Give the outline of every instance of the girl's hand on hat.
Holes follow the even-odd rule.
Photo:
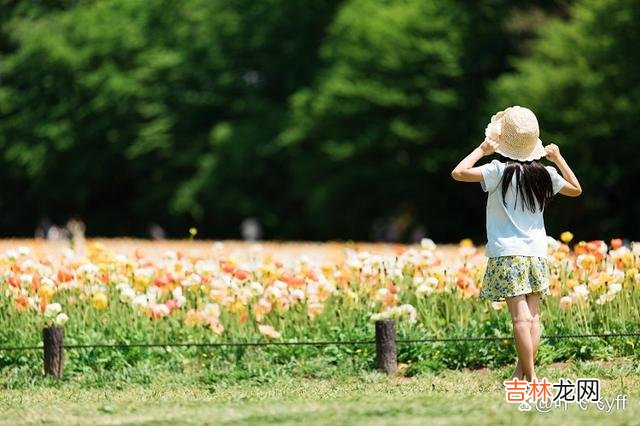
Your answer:
[[[480,148],[483,152],[484,156],[486,156],[490,155],[494,153],[498,147],[498,143],[492,140],[487,138],[481,143]]]
[[[561,157],[560,151],[558,146],[555,144],[550,144],[545,147],[546,155],[547,158],[554,163],[556,163]]]

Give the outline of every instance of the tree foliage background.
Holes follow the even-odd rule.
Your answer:
[[[144,235],[150,223],[160,224],[172,236],[184,236],[188,227],[197,226],[201,235],[217,238],[238,237],[238,224],[246,217],[258,218],[268,238],[321,239],[409,239],[425,234],[441,242],[465,237],[484,238],[484,195],[478,185],[455,184],[448,175],[456,162],[483,139],[484,126],[495,111],[517,103],[537,112],[544,143],[557,143],[583,183],[582,198],[553,201],[546,215],[550,235],[570,228],[581,238],[640,237],[640,201],[635,190],[640,180],[637,157],[640,86],[640,3],[633,0],[528,1],[326,0],[307,2],[292,0],[153,0],[63,0],[43,2],[1,0],[0,27],[0,233],[5,236],[30,235],[44,217],[61,224],[71,217],[83,218],[90,235]]]

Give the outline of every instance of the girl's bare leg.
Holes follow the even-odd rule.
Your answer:
[[[529,310],[532,316],[531,335],[533,350],[533,357],[535,362],[536,353],[540,343],[541,330],[540,329],[540,294],[531,293],[526,296],[527,305],[529,306]]]
[[[540,299],[540,295],[536,293],[532,293],[525,296],[529,310],[532,316],[531,333],[530,332],[533,349],[533,358],[535,363],[536,352],[539,346],[541,333],[540,328],[540,310],[539,305]],[[524,378],[522,366],[519,356],[516,366],[516,368],[511,378],[517,378],[521,380]]]
[[[514,338],[519,360],[524,378],[530,381],[535,377],[533,351],[533,344],[531,336],[533,317],[531,313],[525,295],[506,298],[506,302],[511,314],[513,327]]]

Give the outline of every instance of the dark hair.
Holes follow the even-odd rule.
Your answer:
[[[553,197],[553,190],[551,178],[545,167],[538,161],[520,161],[500,156],[500,161],[507,163],[502,178],[502,191],[503,203],[506,208],[506,203],[505,196],[514,175],[515,175],[515,195],[514,208],[517,208],[518,195],[520,195],[521,206],[524,212],[525,207],[533,213],[538,210],[543,211],[545,207]]]

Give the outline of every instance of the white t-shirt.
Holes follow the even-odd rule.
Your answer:
[[[533,213],[527,208],[522,209],[521,200],[518,196],[517,204],[514,209],[515,191],[515,173],[505,197],[507,206],[503,205],[501,178],[507,165],[496,159],[479,167],[481,171],[483,179],[480,183],[484,191],[488,193],[486,212],[486,226],[487,234],[486,257],[493,257],[517,255],[547,257],[547,241],[543,213],[539,210]],[[554,196],[566,185],[566,181],[553,166],[545,166],[551,177]]]

